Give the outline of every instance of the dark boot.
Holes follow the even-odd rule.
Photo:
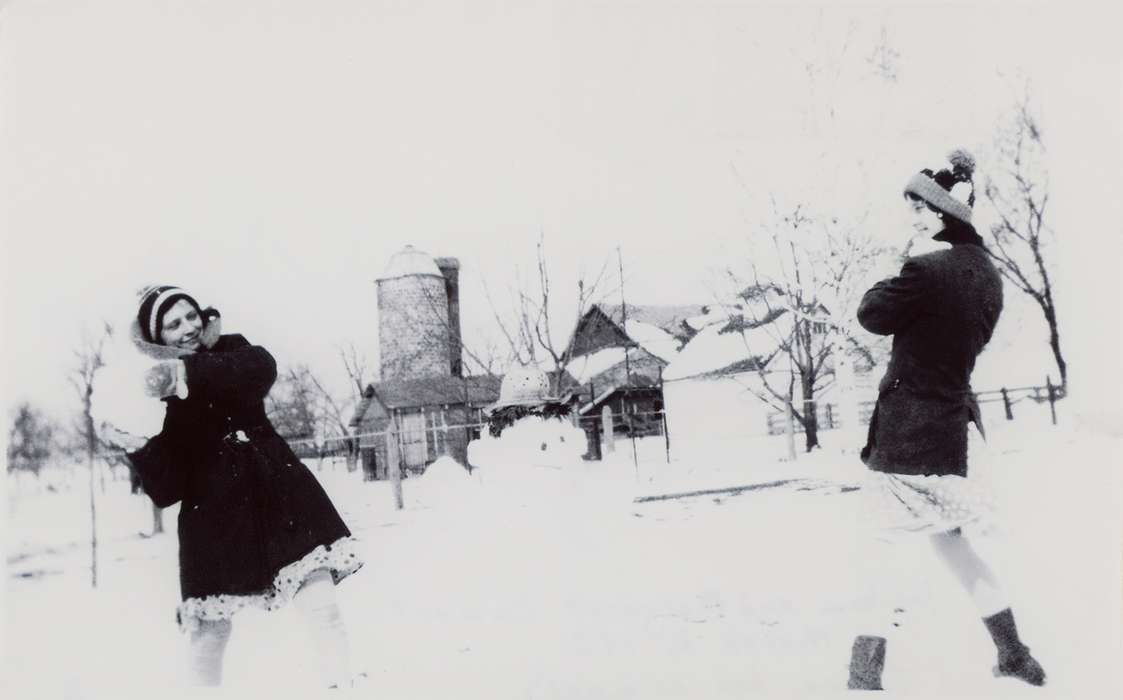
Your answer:
[[[850,676],[848,684],[848,689],[877,690],[882,690],[881,677],[885,662],[886,646],[886,639],[881,637],[865,636],[857,636],[853,644],[850,665]]]
[[[1041,686],[1046,683],[1046,675],[1042,667],[1030,654],[1030,650],[1019,639],[1012,611],[1008,608],[983,620],[996,646],[998,653],[998,662],[993,671],[996,677],[1007,676],[1020,679],[1032,685]]]

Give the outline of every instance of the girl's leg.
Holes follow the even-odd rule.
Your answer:
[[[333,579],[328,569],[320,569],[310,575],[295,595],[293,601],[306,623],[318,654],[321,672],[328,687],[347,687],[351,686],[349,648],[346,629],[336,597]]]
[[[985,618],[1000,612],[1008,607],[1008,602],[994,573],[962,534],[959,529],[931,536],[931,542],[938,556],[953,572],[963,587],[967,591],[981,616]]]
[[[932,542],[937,554],[951,569],[971,597],[995,643],[998,653],[998,664],[995,670],[996,675],[1006,675],[1016,677],[1034,685],[1043,685],[1047,677],[1040,664],[1029,654],[1029,649],[1020,640],[1012,612],[994,573],[977,553],[966,537],[958,529],[932,536]]]
[[[228,642],[232,627],[231,620],[200,620],[198,628],[190,632],[190,680],[193,685],[206,686],[216,686],[221,685],[224,653]]]

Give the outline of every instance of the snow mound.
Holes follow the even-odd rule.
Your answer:
[[[450,456],[442,456],[427,467],[412,489],[415,493],[420,504],[433,510],[454,512],[463,507],[467,507],[474,492],[474,484],[467,470]]]
[[[447,455],[439,458],[427,467],[422,478],[428,483],[441,483],[458,484],[469,480],[469,474],[466,468],[453,458]]]
[[[584,432],[566,420],[554,418],[548,419],[533,415],[524,417],[505,429],[498,439],[486,433],[478,440],[472,441],[468,447],[471,463],[490,471],[501,469],[512,469],[520,471],[527,467],[546,467],[560,469],[582,463],[581,457],[587,448]]]

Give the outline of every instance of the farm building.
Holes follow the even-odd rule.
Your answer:
[[[461,358],[459,288],[459,262],[454,258],[433,258],[410,245],[393,255],[376,283],[379,314],[380,381],[368,385],[349,425],[359,435],[364,475],[369,480],[387,478],[385,436],[379,435],[391,427],[396,434],[404,473],[421,473],[427,465],[446,454],[466,465],[466,447],[478,428],[482,408],[498,399],[500,378],[489,376],[464,376]]]
[[[598,430],[601,413],[607,407],[613,415],[614,432],[639,435],[656,434],[661,430],[662,392],[659,385],[662,373],[692,332],[685,320],[702,312],[702,306],[597,305],[591,307],[578,321],[565,360],[565,387],[579,395],[578,412],[582,425],[591,436]]]
[[[685,449],[696,449],[714,441],[732,441],[781,433],[786,429],[785,413],[781,409],[782,401],[773,397],[769,387],[785,397],[791,386],[799,394],[799,375],[793,373],[780,346],[792,326],[790,320],[781,315],[771,315],[759,324],[748,323],[723,306],[690,321],[700,329],[664,371],[663,390],[668,428],[674,444]],[[828,358],[815,400],[815,408],[820,431],[864,425],[876,393],[873,367],[858,354],[849,352]],[[825,325],[812,324],[812,333],[825,333]],[[796,421],[794,428],[799,433],[803,427]]]

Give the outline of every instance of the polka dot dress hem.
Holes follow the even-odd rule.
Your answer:
[[[865,485],[874,500],[869,511],[873,520],[871,524],[885,537],[891,539],[897,536],[930,535],[961,529],[968,530],[972,534],[985,536],[997,530],[998,514],[993,491],[978,478],[953,475],[908,475],[870,471]],[[973,424],[969,427],[968,460],[973,473],[986,463],[988,456],[985,442]]]
[[[291,600],[310,574],[321,569],[329,570],[336,584],[362,567],[363,563],[357,551],[358,543],[353,537],[338,539],[330,545],[320,545],[299,560],[282,568],[274,578],[272,588],[257,594],[235,595],[220,594],[187,598],[177,608],[177,621],[182,632],[189,632],[197,629],[201,620],[228,620],[237,612],[246,607],[254,607],[269,611],[281,608]]]
[[[875,512],[879,528],[891,534],[937,534],[957,529],[968,529],[977,534],[986,534],[993,530],[996,519],[994,498],[990,492],[966,478],[957,475],[921,476],[871,472],[868,485],[879,502]]]

